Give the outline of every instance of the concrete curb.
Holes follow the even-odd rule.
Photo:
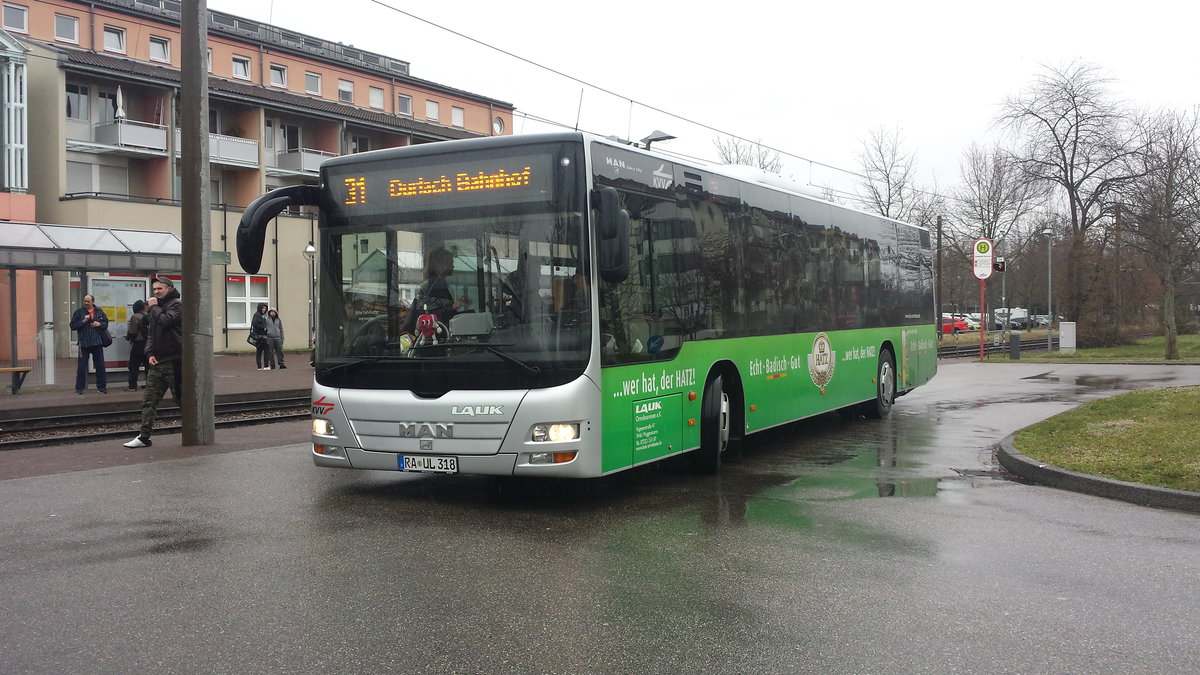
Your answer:
[[[1039,484],[1095,496],[1125,501],[1138,505],[1179,510],[1200,514],[1200,493],[1152,486],[1104,478],[1067,470],[1037,461],[1016,451],[1012,444],[1015,434],[1003,439],[998,445],[997,456],[1001,465],[1010,472]]]

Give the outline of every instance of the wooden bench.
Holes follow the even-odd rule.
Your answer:
[[[19,366],[15,367],[0,367],[0,373],[11,373],[12,378],[11,383],[12,394],[18,394],[26,376],[31,372],[32,368],[25,366]]]

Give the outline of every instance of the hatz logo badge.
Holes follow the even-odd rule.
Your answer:
[[[334,403],[326,401],[325,396],[323,396],[319,399],[311,403],[313,414],[326,415],[330,413],[336,406]]]
[[[823,389],[828,385],[832,378],[836,362],[835,353],[832,349],[829,338],[823,333],[819,333],[814,340],[812,351],[808,357],[809,374],[816,387]]]

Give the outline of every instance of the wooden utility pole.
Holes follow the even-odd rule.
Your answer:
[[[210,211],[209,184],[207,50],[207,0],[192,0],[181,4],[181,133],[182,189],[181,223],[182,243],[183,361],[182,442],[185,446],[213,444],[215,438],[215,418],[212,365],[213,351]]]

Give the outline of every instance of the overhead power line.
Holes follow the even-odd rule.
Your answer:
[[[725,131],[705,123],[658,107],[619,93],[468,35],[379,0],[367,0],[372,3],[427,25],[552,74],[641,107],[721,135],[727,136],[809,164],[810,168],[819,167],[842,173],[861,180],[871,180],[862,173],[809,158],[802,155],[746,138],[734,133]],[[573,125],[541,117],[522,110],[518,113],[530,120],[570,129],[578,129],[578,124]],[[865,203],[861,196],[825,186],[813,184],[810,179],[809,185]],[[914,189],[916,193],[954,201],[963,201],[954,196],[926,190]],[[684,157],[689,157],[678,153],[672,153]],[[703,161],[715,163],[711,159]],[[605,135],[599,132],[591,132],[600,135]]]

